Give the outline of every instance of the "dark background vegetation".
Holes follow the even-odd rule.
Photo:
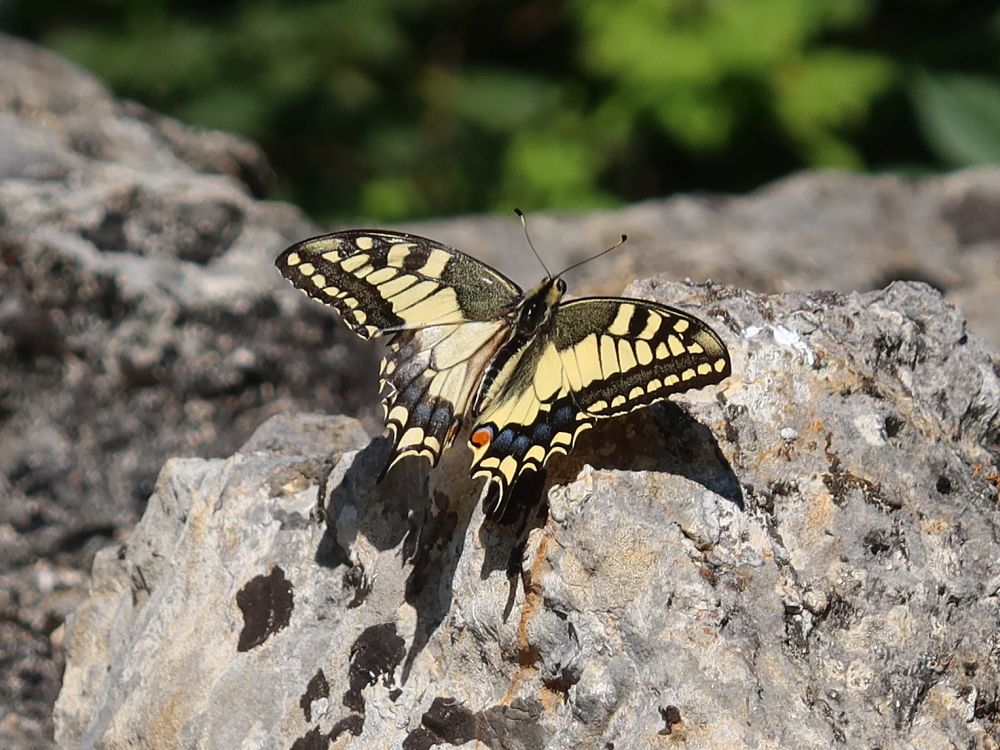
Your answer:
[[[273,196],[293,200],[322,221],[360,217],[398,219],[522,207],[562,209],[612,205],[676,191],[742,191],[802,167],[921,172],[1000,161],[1000,3],[909,0],[543,0],[470,2],[462,0],[91,0],[0,0],[2,28],[41,42],[101,75],[116,92],[190,122],[244,134],[262,145],[279,174]]]

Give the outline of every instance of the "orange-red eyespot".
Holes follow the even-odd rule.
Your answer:
[[[469,439],[471,445],[476,448],[481,448],[486,446],[493,440],[495,429],[492,425],[485,425],[474,430]]]

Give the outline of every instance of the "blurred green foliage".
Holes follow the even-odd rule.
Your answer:
[[[1000,11],[994,3],[928,0],[543,0],[462,2],[451,0],[235,0],[211,3],[188,0],[7,0],[1,22],[9,30],[40,41],[103,76],[116,92],[193,123],[238,132],[261,142],[280,175],[278,192],[323,220],[359,216],[385,220],[498,209],[600,207],[679,190],[742,191],[801,167],[928,170],[1000,161]]]

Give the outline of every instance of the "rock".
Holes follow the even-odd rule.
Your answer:
[[[676,304],[712,321],[730,346],[735,375],[714,393],[692,393],[586,432],[571,457],[553,460],[546,482],[523,487],[521,511],[504,523],[483,523],[478,483],[467,479],[468,453],[454,448],[434,472],[405,461],[379,486],[373,481],[388,446],[343,417],[276,416],[229,460],[175,459],[164,466],[145,515],[128,542],[97,554],[89,599],[67,623],[68,665],[55,714],[60,747],[156,746],[426,748],[479,741],[488,748],[643,747],[678,742],[695,747],[993,747],[1000,738],[1000,643],[995,634],[1000,591],[1000,358],[929,285],[902,282],[867,294],[799,293],[765,296],[718,285],[686,285],[654,279],[632,285],[630,294]]]
[[[124,536],[142,513],[160,467],[170,455],[227,455],[244,442],[258,424],[281,410],[314,408],[358,412],[375,394],[363,365],[374,367],[377,353],[334,325],[330,314],[288,294],[272,266],[273,258],[288,243],[317,231],[295,208],[255,199],[270,180],[268,164],[257,147],[233,136],[190,128],[134,104],[117,102],[96,79],[56,56],[0,34],[0,540],[0,589],[5,593],[0,621],[0,747],[24,747],[24,737],[36,736],[38,746],[51,746],[51,709],[62,672],[61,651],[51,637],[83,593],[95,550]],[[60,572],[53,592],[38,590],[39,565]]]

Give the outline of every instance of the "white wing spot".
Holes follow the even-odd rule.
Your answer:
[[[404,261],[410,253],[410,249],[413,245],[402,243],[391,246],[387,258],[387,265],[392,267],[401,268]]]
[[[624,372],[636,366],[637,362],[632,348],[626,340],[622,339],[618,339],[618,355],[620,368]]]
[[[602,336],[600,342],[600,362],[604,377],[606,378],[615,373],[621,371],[617,355],[617,349],[615,345],[614,339],[609,336]]]
[[[678,333],[682,333],[686,331],[689,327],[689,321],[685,319],[678,319],[673,326],[674,330]]]
[[[315,267],[310,263],[304,263],[299,266],[299,270],[303,275],[307,276],[311,276],[315,271]]]
[[[418,280],[415,276],[401,275],[398,277],[380,284],[378,292],[386,298],[391,297],[418,282]]]
[[[444,269],[451,257],[448,253],[437,250],[432,250],[429,255],[427,260],[420,269],[420,273],[425,276],[431,278],[439,278],[444,271]]]
[[[292,252],[287,257],[286,262],[288,266],[297,266],[301,262],[301,258],[297,252]]]
[[[355,243],[359,249],[367,251],[373,247],[374,243],[373,238],[366,236],[361,236],[355,239]]]
[[[546,457],[545,450],[541,445],[534,445],[530,447],[525,456],[525,461],[533,461],[540,464],[543,463]]]
[[[650,311],[649,310],[646,325],[641,333],[640,331],[639,338],[642,339],[647,340],[652,338],[659,329],[662,321],[662,316],[654,311]]]
[[[375,285],[379,285],[393,278],[396,274],[396,269],[389,267],[385,267],[372,272],[367,278],[368,282]]]

